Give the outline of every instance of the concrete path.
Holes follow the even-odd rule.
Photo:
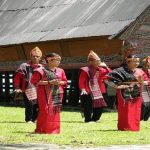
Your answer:
[[[59,146],[51,144],[19,144],[21,145],[17,144],[19,145],[0,145],[0,150],[150,150],[150,145],[121,145],[117,146],[119,145],[105,146],[107,147],[103,146],[94,148],[90,147],[79,147],[63,146]]]

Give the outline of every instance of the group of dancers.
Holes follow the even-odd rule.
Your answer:
[[[117,108],[118,114],[118,130],[125,131],[140,131],[140,121],[142,120],[147,121],[150,116],[150,56],[149,56],[142,60],[143,68],[138,68],[140,63],[140,59],[135,55],[131,54],[126,57],[122,66],[113,70],[110,69],[100,58],[95,52],[91,50],[88,55],[87,60],[87,66],[80,68],[79,77],[79,88],[81,91],[80,97],[82,110],[84,115],[84,122],[86,123],[99,121],[101,116],[103,112],[103,108],[108,106],[105,100],[106,88],[106,84],[116,89]],[[25,122],[36,122],[36,126],[35,133],[52,134],[56,134],[60,133],[60,113],[64,90],[67,86],[67,78],[64,70],[59,67],[61,59],[60,55],[55,53],[51,53],[47,54],[44,58],[45,62],[44,64],[40,64],[42,57],[42,51],[37,47],[36,47],[30,51],[30,61],[22,64],[20,66],[16,71],[14,77],[14,87],[16,93],[22,93],[24,98],[25,110]]]

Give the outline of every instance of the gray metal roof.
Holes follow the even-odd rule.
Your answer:
[[[133,52],[141,58],[145,58],[146,56],[150,56],[150,5],[131,25],[123,32],[116,34],[116,36],[110,38],[115,38],[127,41],[132,43],[136,48]]]
[[[100,36],[111,35],[118,33],[136,19],[150,4],[150,0],[0,0],[0,45],[17,44],[31,42],[45,41],[62,39],[66,39],[82,37]]]

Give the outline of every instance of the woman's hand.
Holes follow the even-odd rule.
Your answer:
[[[22,93],[22,90],[20,89],[15,89],[14,92],[18,93]]]
[[[59,81],[59,85],[65,85],[67,83],[64,81]]]
[[[42,85],[48,85],[46,84],[55,85],[64,85],[65,83],[65,81],[60,81],[60,79],[52,79],[54,80],[46,81],[41,81],[37,84]]]
[[[124,89],[129,88],[129,85],[121,85],[117,86],[117,89]]]
[[[50,80],[49,83],[52,85],[58,85],[60,81],[59,79],[52,79],[54,80]]]
[[[38,85],[47,85],[48,83],[48,81],[40,81],[39,80]]]

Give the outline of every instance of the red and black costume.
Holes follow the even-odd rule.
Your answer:
[[[105,75],[111,71],[109,68],[103,67],[97,66],[99,67],[94,68],[89,66],[90,67],[85,67],[81,68],[81,70],[79,80],[79,86],[80,90],[85,89],[85,90],[87,93],[86,95],[82,95],[80,96],[81,100],[81,104],[83,109],[84,114],[85,122],[96,121],[98,121],[102,115],[103,107],[107,106],[107,105],[103,97],[103,94],[106,93],[106,90],[104,82],[105,76]]]
[[[141,110],[142,98],[141,94],[142,92],[142,88],[141,84],[138,83],[137,78],[144,75],[144,72],[140,69],[138,69],[138,68],[133,71],[132,71],[126,66],[125,66],[115,69],[110,73],[108,75],[110,83],[108,84],[112,85],[114,84],[119,86],[120,85],[128,84],[129,86],[128,88],[122,89],[117,89],[118,110],[118,130],[127,131],[139,131],[140,129],[140,120]]]
[[[63,86],[47,84],[46,85],[42,85],[38,84],[38,82],[43,81],[50,81],[54,79],[59,79],[62,81],[66,82],[67,85],[67,80],[63,69],[59,68],[56,68],[55,71],[54,71],[42,67],[36,70],[35,70],[32,76],[31,83],[37,86],[38,99],[39,111],[35,132],[37,133],[52,134],[59,134],[60,132],[60,108],[62,100],[63,88]]]
[[[35,69],[39,67],[41,67],[41,65],[39,64],[32,64],[30,60],[29,62],[21,64],[20,66],[16,71],[16,73],[15,73],[13,82],[15,90],[16,89],[21,89],[23,93],[23,97],[25,106],[25,120],[26,122],[30,121],[34,121],[33,122],[37,119],[38,109],[37,101],[36,99],[31,101],[31,100],[28,99],[25,93],[25,91],[29,85],[30,83],[31,85],[30,80],[34,69]]]

